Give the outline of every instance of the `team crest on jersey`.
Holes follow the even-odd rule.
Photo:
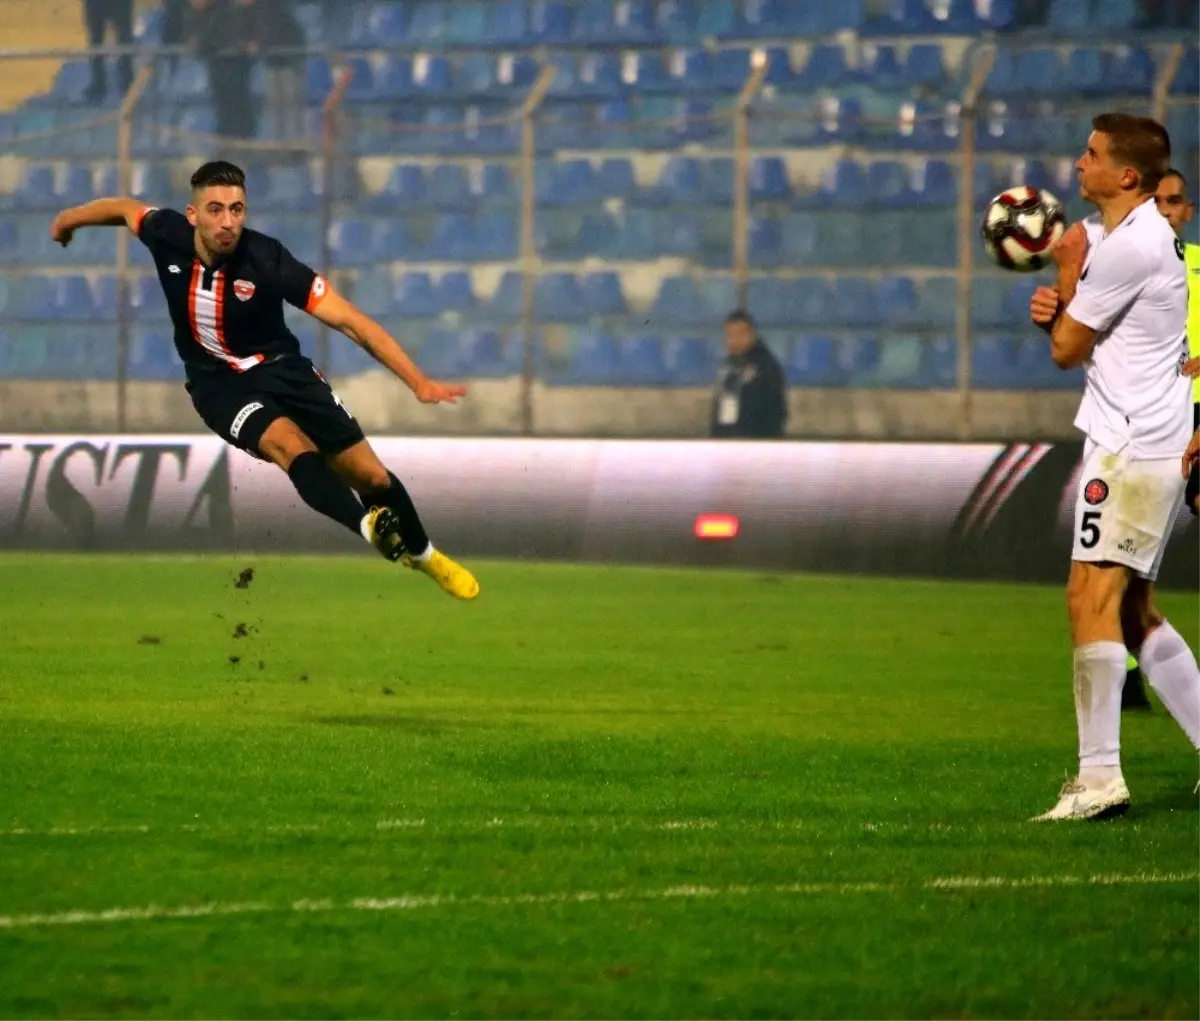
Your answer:
[[[1084,489],[1084,499],[1087,504],[1094,506],[1101,504],[1106,500],[1109,494],[1109,488],[1106,482],[1098,478],[1095,478],[1088,482]]]
[[[236,279],[233,284],[233,289],[235,294],[238,299],[244,302],[252,298],[256,290],[256,286],[253,282],[240,279]]]

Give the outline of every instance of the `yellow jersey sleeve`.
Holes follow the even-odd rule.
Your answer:
[[[1185,262],[1189,288],[1188,311],[1188,322],[1187,326],[1189,349],[1191,357],[1200,357],[1200,245],[1188,243],[1185,247]],[[1193,400],[1200,404],[1200,378],[1196,378],[1193,385]]]

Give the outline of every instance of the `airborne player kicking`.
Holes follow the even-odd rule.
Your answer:
[[[186,215],[170,209],[151,207],[135,199],[104,198],[59,213],[51,227],[51,238],[66,247],[77,228],[126,225],[152,253],[174,327],[174,342],[187,372],[185,388],[205,425],[230,444],[283,469],[305,503],[371,543],[385,557],[425,573],[452,597],[474,599],[480,588],[471,573],[432,546],[405,486],[379,460],[359,425],[309,359],[284,322],[285,301],[349,337],[407,385],[422,403],[456,402],[466,389],[428,379],[380,325],[333,291],[322,277],[295,258],[278,240],[244,227],[247,213],[244,171],[228,162],[208,162],[191,179],[192,192]]]

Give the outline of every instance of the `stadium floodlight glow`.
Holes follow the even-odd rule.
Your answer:
[[[739,534],[740,522],[736,516],[725,514],[701,514],[695,519],[694,532],[696,538],[704,540],[722,540],[735,538]]]

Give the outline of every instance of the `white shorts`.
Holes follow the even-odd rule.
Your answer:
[[[1127,451],[1115,456],[1088,439],[1085,445],[1076,504],[1072,560],[1086,562],[1112,562],[1129,567],[1140,577],[1150,581],[1156,579],[1186,484],[1180,469],[1180,458],[1141,460],[1131,458]]]

